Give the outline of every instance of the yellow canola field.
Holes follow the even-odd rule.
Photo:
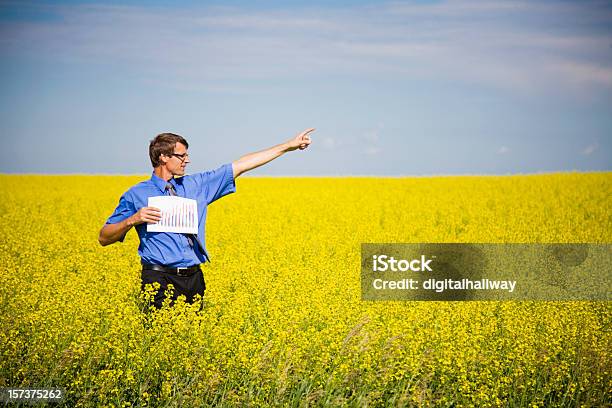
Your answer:
[[[129,232],[125,242],[102,248],[97,241],[98,231],[126,189],[149,176],[58,176],[0,175],[3,198],[0,202],[0,307],[0,387],[64,388],[64,403],[71,406],[189,406],[246,404],[256,406],[599,406],[610,402],[610,302],[361,302],[360,283],[360,244],[366,242],[543,242],[612,242],[612,173],[546,175],[401,178],[239,178],[236,193],[211,205],[207,223],[207,245],[213,262],[203,267],[207,286],[203,314],[184,304],[157,313],[143,312],[136,232]]]

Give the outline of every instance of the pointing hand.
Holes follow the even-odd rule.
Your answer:
[[[297,149],[304,150],[310,145],[311,141],[309,134],[315,130],[315,128],[310,128],[305,130],[292,139],[287,142],[288,147],[286,151],[292,151]]]

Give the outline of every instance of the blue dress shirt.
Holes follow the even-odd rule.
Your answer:
[[[185,234],[147,231],[147,223],[140,224],[135,227],[140,239],[138,251],[143,263],[147,263],[175,267],[187,267],[210,261],[205,244],[205,224],[208,205],[220,198],[236,191],[231,162],[213,170],[172,179],[168,182],[173,184],[178,196],[184,197],[196,200],[198,213],[198,231],[197,238],[204,252],[197,245],[191,246]],[[166,181],[160,178],[153,173],[150,179],[142,182],[132,187],[120,197],[119,203],[113,214],[108,219],[106,224],[111,224],[119,222],[135,214],[140,208],[148,206],[148,197],[170,195],[166,188]],[[125,235],[118,240],[123,242]]]

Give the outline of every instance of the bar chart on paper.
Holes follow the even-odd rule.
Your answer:
[[[147,232],[167,232],[198,234],[198,220],[197,203],[195,200],[182,197],[172,196],[158,196],[156,197],[149,197],[147,206],[159,208],[161,211],[161,219],[158,223],[152,224],[147,224]]]

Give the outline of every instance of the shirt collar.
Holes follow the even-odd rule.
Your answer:
[[[166,187],[167,181],[159,177],[153,172],[150,180],[153,184],[159,188],[162,193],[166,193]],[[176,191],[177,184],[175,179],[171,178],[168,182],[170,182],[174,187]]]

